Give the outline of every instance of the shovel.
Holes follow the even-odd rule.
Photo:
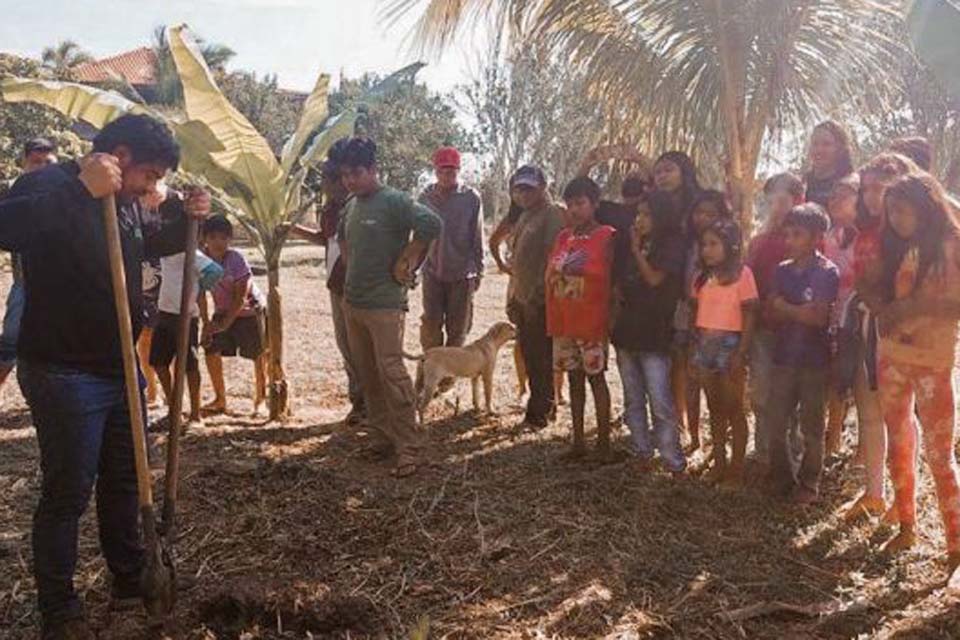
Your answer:
[[[168,548],[172,548],[172,543],[176,535],[175,511],[176,507],[179,469],[179,452],[181,429],[183,396],[189,345],[189,337],[191,321],[191,309],[197,296],[194,286],[195,261],[198,244],[199,222],[188,218],[183,263],[182,286],[173,389],[169,412],[169,428],[163,509],[159,530],[166,543]]]
[[[141,401],[138,371],[119,231],[115,197],[111,194],[103,200],[103,214],[114,299],[119,329],[128,409],[133,441],[138,490],[138,502],[144,539],[145,557],[140,586],[149,621],[154,625],[173,609],[175,591],[175,572],[171,556],[163,546],[158,532],[154,508],[143,411]]]

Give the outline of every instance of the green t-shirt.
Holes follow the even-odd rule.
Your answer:
[[[390,187],[383,187],[372,195],[352,198],[340,222],[340,237],[345,240],[347,247],[345,298],[350,305],[366,309],[407,309],[407,289],[393,278],[393,267],[410,238],[429,242],[439,236],[442,228],[442,222],[438,215],[426,207],[413,201],[408,195]]]

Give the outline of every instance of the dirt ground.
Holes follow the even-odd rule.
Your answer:
[[[538,435],[511,429],[520,418],[510,352],[501,352],[495,388],[496,417],[483,418],[469,414],[469,384],[463,383],[431,408],[427,428],[439,466],[406,480],[393,480],[387,465],[364,455],[365,437],[339,422],[348,409],[318,249],[297,246],[288,250],[283,275],[287,368],[295,417],[280,425],[249,416],[252,376],[248,362],[227,363],[230,416],[211,420],[184,437],[178,567],[197,582],[182,594],[168,636],[187,639],[366,638],[960,638],[960,598],[944,591],[942,530],[928,474],[923,470],[920,503],[921,545],[896,560],[882,557],[876,547],[892,533],[874,523],[842,528],[835,512],[856,494],[861,478],[844,457],[830,462],[821,505],[803,510],[775,504],[754,489],[735,492],[712,489],[694,476],[677,480],[662,472],[643,473],[630,463],[602,466],[560,462],[569,427],[568,409],[561,408],[559,422]],[[39,486],[36,438],[16,384],[7,384],[0,395],[0,636],[14,640],[36,637],[35,593],[30,570],[30,524]],[[99,555],[92,507],[83,518],[76,583],[100,640],[146,638],[141,614],[108,611],[106,570]],[[490,274],[478,295],[474,336],[502,318],[506,278]],[[420,294],[413,294],[406,345],[416,352]],[[622,396],[615,368],[608,375],[617,406]],[[0,293],[6,294],[10,274],[2,275]]]

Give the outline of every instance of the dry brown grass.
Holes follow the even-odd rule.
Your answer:
[[[247,417],[251,376],[248,363],[228,363],[230,403],[239,414],[214,420],[185,438],[179,568],[199,579],[196,588],[181,595],[172,638],[410,637],[467,638],[960,638],[960,600],[943,592],[942,533],[928,474],[924,473],[921,496],[922,545],[901,559],[883,559],[875,548],[889,534],[869,524],[846,530],[838,525],[835,509],[854,495],[859,482],[841,461],[829,470],[823,504],[803,512],[769,502],[758,493],[717,491],[692,478],[677,481],[662,473],[641,474],[631,466],[564,465],[556,459],[565,444],[568,416],[563,409],[558,424],[537,435],[513,432],[517,420],[510,350],[502,351],[494,401],[501,415],[484,420],[435,402],[429,428],[440,465],[407,481],[392,480],[387,466],[362,454],[363,438],[337,422],[348,408],[316,249],[297,247],[288,252],[283,276],[288,362],[295,416],[284,425]],[[0,636],[14,640],[34,638],[36,622],[28,530],[38,488],[37,445],[22,401],[13,383],[0,393]],[[97,553],[95,518],[88,514],[83,521],[77,582],[101,640],[143,638],[141,617],[108,613],[105,568]],[[478,295],[476,335],[501,318],[505,280],[491,274]],[[743,618],[743,608],[774,601],[801,609]],[[407,344],[417,351],[418,294],[414,294]],[[468,408],[469,386],[463,382],[449,397]],[[607,378],[619,399],[619,377],[612,371]]]

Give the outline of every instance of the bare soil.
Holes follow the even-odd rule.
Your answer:
[[[960,598],[944,591],[943,536],[929,475],[923,469],[920,498],[921,545],[894,560],[880,555],[877,546],[892,533],[873,522],[845,529],[835,515],[840,506],[855,497],[861,480],[845,456],[829,463],[822,503],[802,510],[772,502],[756,490],[715,490],[694,476],[676,480],[662,471],[643,472],[629,461],[607,466],[561,462],[569,428],[568,408],[562,406],[558,422],[538,435],[513,429],[520,418],[510,351],[501,352],[495,388],[496,417],[471,414],[468,383],[463,382],[431,408],[427,428],[438,466],[403,481],[392,478],[389,465],[366,454],[364,435],[341,424],[348,407],[318,250],[300,245],[287,251],[283,273],[287,370],[295,416],[281,424],[249,416],[252,373],[249,362],[227,362],[230,415],[210,420],[184,437],[178,568],[197,582],[182,594],[168,636],[187,639],[372,638],[960,638]],[[37,447],[30,417],[14,382],[0,392],[0,636],[14,640],[36,637],[35,591],[30,570],[30,522],[39,487]],[[99,555],[92,507],[82,520],[76,583],[100,640],[149,637],[140,613],[110,613],[106,569]],[[502,318],[506,278],[490,273],[478,295],[474,336]],[[408,321],[407,347],[418,352],[419,294],[415,292]],[[618,406],[622,402],[615,365],[607,375]],[[0,290],[5,295],[10,275],[4,273]]]

